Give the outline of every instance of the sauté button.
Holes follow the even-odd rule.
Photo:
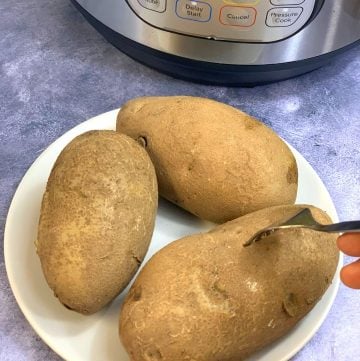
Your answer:
[[[298,5],[302,4],[305,0],[270,0],[271,4],[276,5]]]
[[[210,5],[206,2],[202,1],[184,0],[177,0],[176,5],[176,13],[178,17],[185,19],[201,22],[205,22],[209,21],[211,17],[212,9]]]
[[[220,12],[220,22],[224,25],[236,26],[243,27],[248,27],[252,26],[255,22],[257,13],[255,9],[251,7],[229,6],[224,6]]]
[[[303,7],[283,7],[279,8],[273,8],[268,11],[266,21],[266,25],[270,27],[287,27],[292,25],[298,20],[301,15],[303,11]]]
[[[143,7],[147,9],[152,10],[158,12],[164,12],[166,9],[166,4],[167,0],[138,0],[138,3]]]

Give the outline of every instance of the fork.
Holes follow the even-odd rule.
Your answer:
[[[281,229],[302,228],[306,228],[321,232],[336,233],[349,231],[356,232],[360,232],[360,221],[350,221],[337,223],[326,225],[321,224],[316,221],[313,217],[311,212],[309,208],[304,208],[296,212],[296,213],[266,227],[257,232],[248,240],[242,246],[247,247],[260,240],[268,236],[273,233],[277,230]]]

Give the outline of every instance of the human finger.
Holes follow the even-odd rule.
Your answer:
[[[350,256],[355,257],[360,257],[360,232],[358,233],[346,233],[338,237],[337,242],[338,247],[341,251]]]
[[[349,287],[352,288],[356,289],[360,289],[360,260],[357,261],[346,266],[342,268],[340,275],[340,277],[343,283]]]

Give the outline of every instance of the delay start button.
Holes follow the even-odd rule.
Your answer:
[[[268,11],[266,21],[266,25],[269,27],[287,27],[293,25],[300,17],[303,11],[302,7],[280,7],[278,8],[273,8]]]
[[[254,8],[250,7],[232,6],[225,6],[221,8],[220,15],[220,22],[224,25],[244,27],[249,27],[255,24],[257,12]]]
[[[210,20],[212,11],[211,5],[204,1],[184,0],[177,0],[176,5],[176,12],[177,16],[184,19],[196,21],[201,22],[207,22]]]

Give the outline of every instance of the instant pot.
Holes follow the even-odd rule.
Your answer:
[[[126,54],[139,61],[170,75],[190,80],[209,83],[233,85],[253,85],[285,79],[313,70],[321,66],[334,56],[360,42],[360,0],[354,0],[150,0],[71,0],[95,28],[107,39]]]

